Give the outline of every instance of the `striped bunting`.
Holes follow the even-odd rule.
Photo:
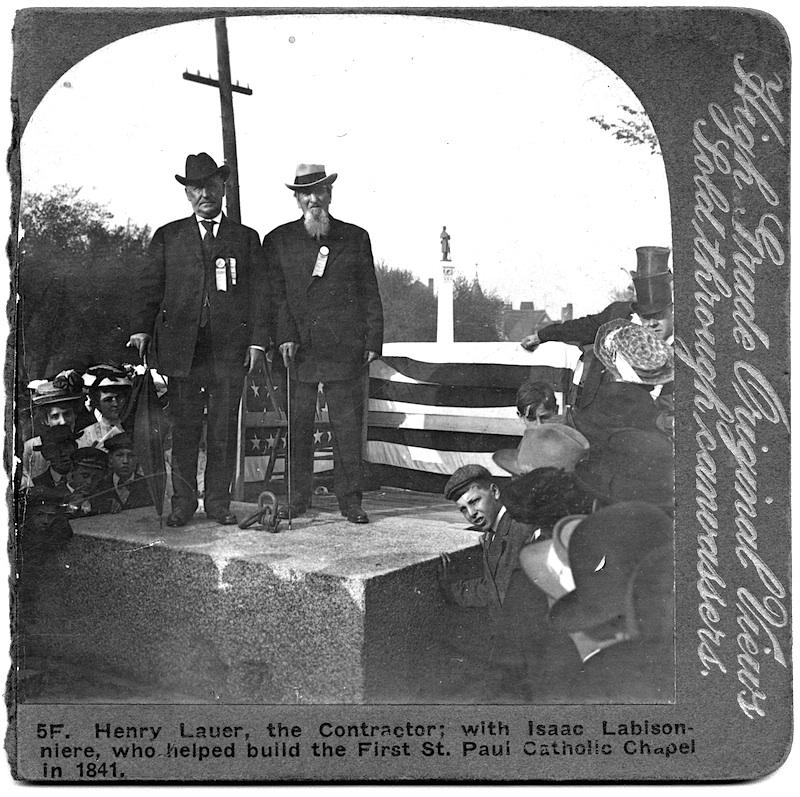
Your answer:
[[[381,360],[371,364],[367,458],[371,473],[381,484],[421,490],[440,491],[447,477],[463,464],[480,463],[498,477],[509,475],[494,464],[491,454],[502,448],[515,448],[524,429],[516,414],[515,399],[517,387],[527,379],[546,381],[552,385],[561,406],[580,355],[578,348],[559,343],[542,344],[534,353],[525,352],[517,343],[399,343],[386,345]]]
[[[515,397],[518,386],[528,378],[551,383],[561,406],[581,350],[561,343],[544,343],[531,354],[514,342],[494,343],[386,343],[382,358],[370,365],[368,435],[365,456],[373,485],[395,486],[424,491],[440,492],[447,478],[461,465],[472,463],[483,464],[496,477],[509,476],[494,464],[491,454],[502,448],[516,448],[524,429],[516,414]],[[275,411],[267,385],[249,381],[241,419],[240,458],[245,482],[263,482],[271,450],[276,449],[275,476],[284,473],[286,415]],[[321,401],[315,431],[315,473],[332,469],[331,435],[325,406]],[[275,397],[279,407],[285,407],[285,376],[282,368],[274,367]]]

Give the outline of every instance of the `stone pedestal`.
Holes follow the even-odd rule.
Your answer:
[[[430,669],[425,657],[449,631],[446,612],[435,581],[440,551],[449,551],[457,562],[474,555],[478,535],[465,531],[453,507],[434,497],[432,506],[365,506],[373,522],[360,526],[347,523],[334,508],[295,520],[291,531],[284,520],[279,534],[216,525],[199,516],[191,525],[178,529],[161,528],[151,508],[74,521],[75,536],[58,559],[55,578],[24,637],[25,649],[60,658],[71,665],[169,688],[210,702],[307,703],[418,702]],[[242,504],[233,507],[240,519],[255,508]]]
[[[437,295],[437,343],[454,343],[453,286],[454,267],[451,261],[442,261],[440,265],[441,272],[438,280]]]

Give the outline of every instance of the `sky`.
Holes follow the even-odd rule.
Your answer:
[[[243,222],[264,233],[300,215],[287,183],[299,162],[321,163],[340,175],[334,187],[332,214],[369,230],[375,257],[390,266],[409,270],[425,282],[441,273],[439,233],[447,225],[455,270],[512,302],[531,301],[557,317],[563,303],[572,301],[577,314],[601,310],[611,290],[627,282],[627,271],[634,268],[637,245],[672,245],[667,186],[662,160],[645,147],[623,145],[589,119],[594,115],[615,117],[621,104],[642,108],[628,86],[598,60],[559,40],[507,27],[467,21],[381,15],[290,15],[227,20],[233,80],[252,88],[253,96],[234,94]],[[217,77],[214,22],[205,20],[162,27],[121,40],[85,58],[54,85],[32,116],[22,138],[23,191],[44,192],[57,185],[82,186],[81,196],[107,205],[117,221],[157,227],[191,210],[174,175],[183,171],[186,154],[203,151],[223,160],[218,90],[182,79],[184,70]]]

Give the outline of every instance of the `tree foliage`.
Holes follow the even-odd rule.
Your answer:
[[[493,292],[485,292],[480,286],[477,279],[471,283],[464,276],[456,275],[454,279],[454,341],[501,341],[503,300]]]
[[[593,116],[589,119],[599,125],[602,129],[610,132],[617,139],[630,146],[644,145],[650,149],[651,154],[657,155],[661,154],[660,146],[654,130],[648,117],[644,111],[635,109],[626,105],[620,105],[617,118],[610,120],[602,116]]]
[[[409,270],[391,268],[382,261],[376,264],[376,273],[384,310],[384,338],[385,342],[414,341],[434,341],[436,337],[437,313],[437,303],[436,298],[427,286],[423,285]]]
[[[148,227],[113,225],[111,212],[104,205],[81,197],[79,188],[58,186],[45,193],[24,193],[20,209],[20,225],[24,234],[19,251],[19,319],[20,341],[26,378],[44,378],[68,367],[84,367],[97,362],[130,358],[131,352],[124,347],[130,333],[129,322],[130,312],[137,296],[137,278],[145,259],[150,233]]]

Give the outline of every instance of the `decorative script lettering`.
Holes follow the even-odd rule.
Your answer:
[[[786,216],[779,193],[759,166],[772,152],[785,147],[784,84],[778,74],[768,79],[746,69],[742,53],[733,58],[733,94],[727,106],[711,102],[706,118],[695,120],[693,135],[695,202],[692,222],[695,284],[693,337],[689,343],[676,338],[676,356],[693,371],[693,416],[696,432],[694,513],[697,531],[696,559],[699,626],[696,652],[702,676],[736,677],[736,703],[747,718],[765,717],[768,697],[764,658],[788,667],[782,637],[788,624],[785,587],[759,551],[759,457],[769,452],[759,441],[759,429],[768,423],[785,429],[788,442],[789,418],[776,390],[758,366],[769,361],[770,338],[756,315],[758,283],[768,283],[785,264]],[[722,479],[733,485],[734,497],[732,517],[719,505],[718,494]],[[729,336],[735,345],[718,359],[718,341]],[[721,565],[723,551],[734,554],[732,572]],[[734,622],[722,622],[732,613]]]

